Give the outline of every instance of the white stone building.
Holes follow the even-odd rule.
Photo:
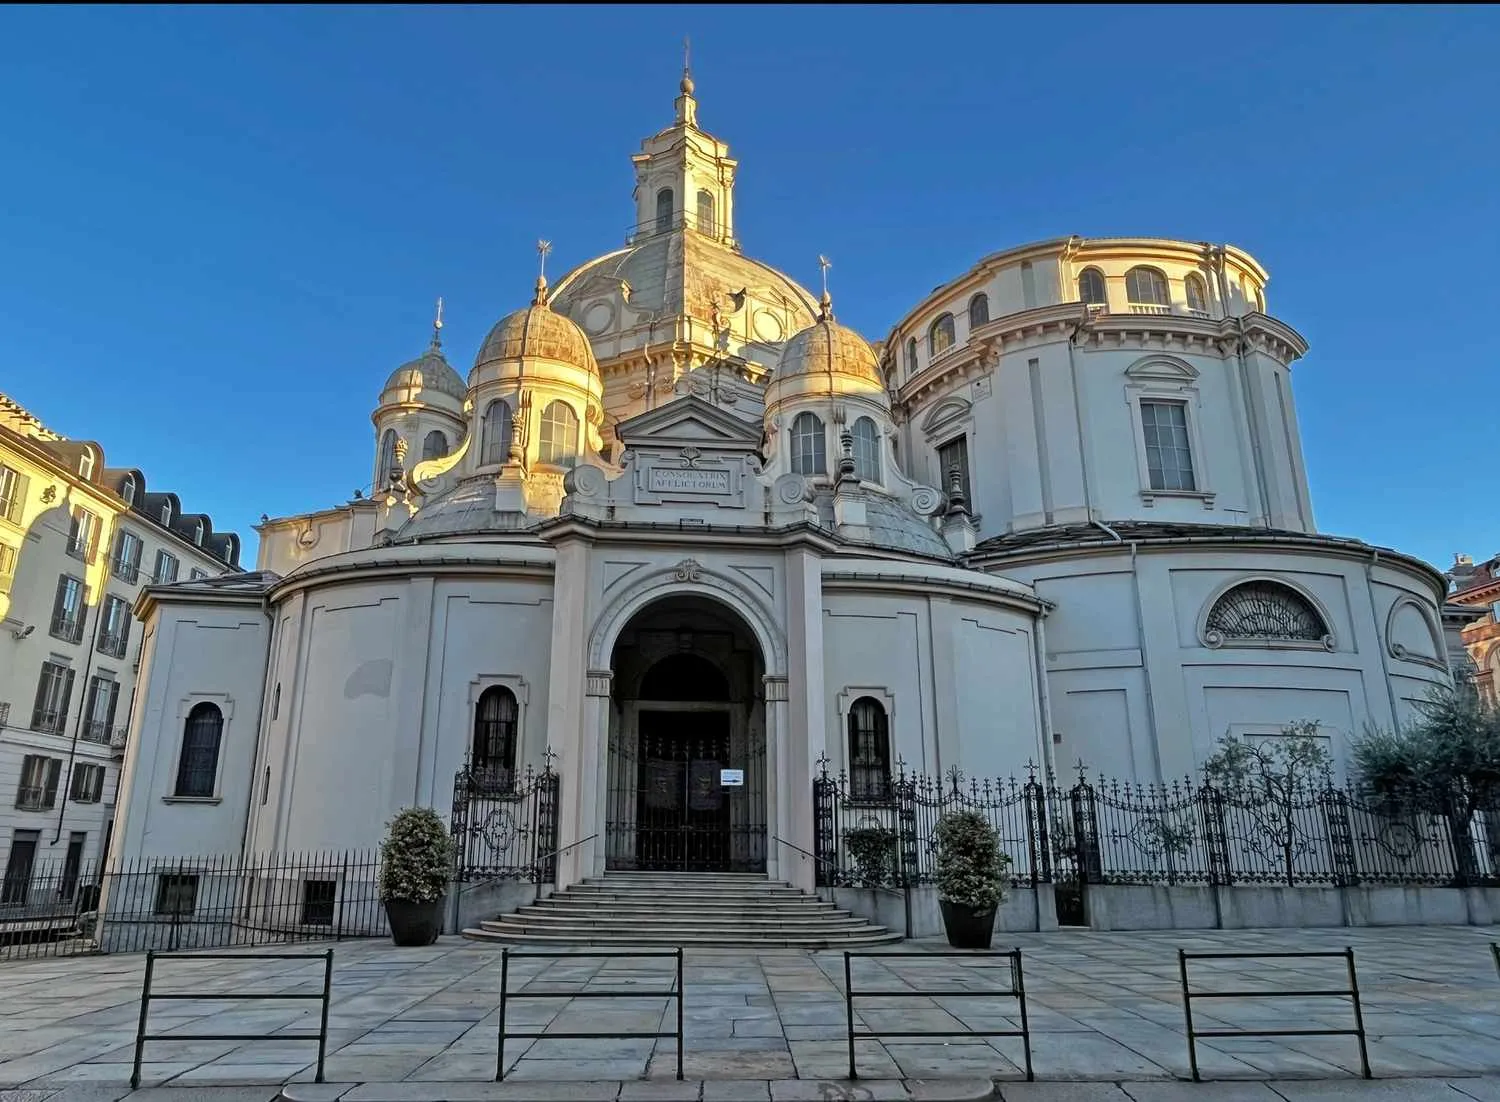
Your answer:
[[[636,227],[625,246],[574,269],[491,329],[464,379],[439,343],[388,377],[372,418],[373,496],[262,525],[258,574],[148,589],[140,600],[146,684],[129,743],[117,855],[372,847],[395,810],[418,803],[449,812],[455,773],[465,764],[502,778],[551,759],[560,778],[559,886],[613,867],[742,868],[812,885],[812,781],[823,758],[871,794],[897,769],[993,776],[1076,763],[1131,781],[1188,774],[1225,734],[1274,737],[1290,722],[1317,720],[1337,760],[1366,721],[1389,727],[1447,673],[1442,631],[1443,575],[1411,556],[1316,532],[1290,382],[1305,341],[1267,311],[1265,269],[1238,248],[1144,238],[1061,239],[994,253],[925,298],[876,347],[836,321],[830,300],[742,253],[733,225],[736,161],[700,127],[687,78],[672,123],[634,156]],[[214,762],[184,787],[183,755]]]
[[[145,584],[217,577],[238,572],[239,537],[231,532],[216,532],[208,515],[184,512],[176,493],[150,491],[140,469],[108,467],[99,443],[63,438],[10,398],[0,395],[0,870],[0,936],[21,910],[31,915],[39,905],[70,904],[95,863],[107,853],[127,728],[135,692],[141,633],[129,611]]]

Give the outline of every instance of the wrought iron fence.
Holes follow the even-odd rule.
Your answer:
[[[378,889],[379,855],[375,850],[247,857],[217,856],[162,859],[140,858],[116,865],[61,862],[54,866],[9,867],[0,890],[0,960],[110,952],[222,948],[387,935],[388,928]]]
[[[529,766],[519,773],[491,766],[472,768],[469,762],[456,774],[450,828],[454,844],[455,880],[462,882],[511,879],[539,883],[554,881],[558,844],[558,812],[559,778],[552,768],[553,754],[548,750],[540,772]]]
[[[959,811],[978,811],[995,830],[1015,888],[1043,884],[1350,886],[1357,884],[1459,886],[1500,884],[1500,811],[1428,793],[1397,798],[1376,796],[1353,785],[1258,786],[1225,787],[1189,779],[1161,784],[1124,783],[1082,774],[1068,786],[1030,770],[1025,778],[972,779],[952,770],[940,780],[899,769],[882,800],[854,796],[845,773],[830,773],[826,759],[813,785],[816,849],[821,886],[915,886],[932,882],[935,870],[934,830],[942,816]]]

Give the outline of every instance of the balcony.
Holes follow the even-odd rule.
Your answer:
[[[10,706],[10,702],[0,702],[0,730],[8,725]]]
[[[31,724],[31,729],[38,732],[56,734],[62,733],[66,715],[63,711],[38,708],[34,711]]]
[[[81,611],[74,611],[62,610],[55,613],[51,622],[50,633],[56,637],[74,643],[81,641],[83,634],[83,620]]]
[[[92,564],[96,557],[96,546],[91,542],[82,541],[70,537],[66,550],[69,556],[87,564]]]
[[[128,584],[134,584],[139,580],[140,570],[138,563],[119,559],[112,559],[110,567],[112,574],[118,579]]]
[[[1132,302],[1128,304],[1130,312],[1135,314],[1156,315],[1171,315],[1172,307],[1168,304],[1158,304],[1136,303]]]
[[[22,784],[17,791],[16,808],[22,810],[49,810],[53,805],[53,801],[48,801],[48,791],[45,786],[30,786]]]
[[[118,751],[123,751],[127,745],[128,728],[124,726],[119,726],[112,729],[110,733],[109,742],[111,750]]]
[[[84,741],[106,745],[110,744],[112,735],[112,729],[106,721],[88,721],[83,724],[83,728],[79,737]]]
[[[118,658],[124,657],[127,647],[127,638],[124,633],[101,632],[98,642],[98,647],[101,652],[110,656]]]

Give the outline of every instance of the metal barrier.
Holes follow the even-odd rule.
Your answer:
[[[1304,1036],[1355,1036],[1358,1040],[1362,1078],[1372,1079],[1353,951],[1347,947],[1341,952],[1290,951],[1259,953],[1209,952],[1188,953],[1179,949],[1178,956],[1189,1049],[1191,1075],[1193,1082],[1201,1082],[1195,1042],[1201,1037]],[[1279,1029],[1195,1030],[1192,1014],[1192,1000],[1210,998],[1280,998],[1285,997],[1351,997],[1355,1024],[1355,1029]],[[1309,958],[1341,958],[1346,962],[1349,988],[1281,991],[1229,991],[1193,992],[1189,990],[1188,961],[1210,959],[1304,959]]]
[[[857,1079],[855,1038],[904,1038],[965,1036],[988,1037],[1020,1037],[1023,1042],[1026,1081],[1034,1080],[1021,949],[1017,948],[1007,952],[959,952],[941,953],[919,952],[844,952],[845,995],[850,1079]],[[1020,1030],[906,1031],[887,1032],[870,1030],[855,1033],[853,1001],[856,996],[870,998],[930,998],[993,997],[1014,997],[1019,1005]],[[1004,991],[947,990],[935,991],[913,990],[880,990],[855,992],[853,988],[851,960],[856,956],[873,959],[906,958],[932,959],[989,957],[1009,959],[1011,970],[1011,989]]]
[[[496,1082],[503,1081],[505,1069],[505,1043],[508,1038],[523,1039],[583,1040],[588,1039],[659,1039],[675,1038],[677,1044],[676,1059],[676,1080],[683,1080],[683,951],[680,947],[672,951],[608,952],[565,952],[515,951],[507,947],[502,950],[499,1034],[498,1039]],[[676,1032],[628,1033],[574,1032],[510,1032],[506,1027],[508,1001],[515,998],[612,999],[668,998],[676,1001]],[[676,963],[674,988],[667,991],[595,991],[531,990],[512,992],[508,990],[510,960],[519,958],[556,960],[569,959],[620,959],[673,958]]]
[[[291,961],[320,960],[324,963],[322,991],[318,993],[258,993],[184,992],[154,993],[152,989],[155,967],[160,955],[157,950],[148,950],[131,1079],[131,1089],[139,1089],[144,1046],[147,1041],[163,1040],[168,1041],[317,1041],[318,1049],[315,1082],[323,1083],[333,962],[332,949],[320,953],[302,954],[165,954],[170,960],[272,960]],[[320,1025],[318,1033],[223,1034],[178,1033],[148,1034],[146,1030],[150,1001],[177,1000],[218,1001],[227,1000],[322,1000]]]
[[[1491,942],[1490,946],[1493,959],[1498,973],[1500,973],[1500,943]]]

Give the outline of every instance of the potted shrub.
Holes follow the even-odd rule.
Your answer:
[[[451,873],[451,846],[448,829],[436,812],[429,808],[408,808],[400,811],[388,824],[387,836],[381,847],[380,893],[395,943],[399,946],[426,946],[436,941],[442,926],[442,908]]]
[[[896,836],[892,830],[879,826],[866,826],[846,831],[845,842],[856,866],[860,887],[875,888],[884,885],[888,877],[895,851]]]
[[[1011,859],[1000,851],[996,833],[982,815],[975,811],[959,811],[943,816],[935,829],[936,881],[945,929],[950,945],[956,948],[987,949],[991,944],[996,912],[1003,897],[1004,880]]]

